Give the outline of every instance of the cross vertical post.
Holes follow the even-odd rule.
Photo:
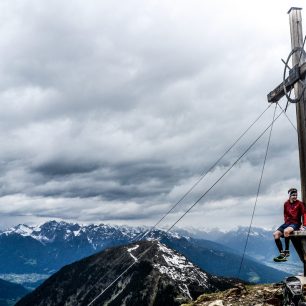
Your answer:
[[[302,201],[306,204],[306,107],[306,92],[305,95],[302,95],[301,99],[296,105],[297,128],[298,132],[299,159],[300,163],[301,190]],[[301,8],[292,7],[288,12],[289,16],[290,29],[291,37],[291,44],[292,50],[298,47],[303,48],[303,40],[302,25]],[[304,53],[297,52],[292,55],[292,67],[296,66],[296,65],[300,66],[306,61]],[[303,87],[300,81],[294,84],[294,88],[295,96],[298,97],[302,93]]]
[[[297,122],[298,140],[300,169],[301,185],[301,189],[302,201],[306,204],[306,98],[303,92],[304,88],[301,78],[299,81],[295,82],[293,86],[295,95],[295,97],[301,97],[301,98],[296,105],[296,114]],[[304,48],[303,43],[302,21],[301,12],[301,8],[292,7],[288,12],[289,16],[290,29],[291,39],[291,46],[293,51],[296,48],[301,48],[301,50]],[[296,238],[293,236],[291,240],[304,266],[304,277],[306,277],[306,241],[305,237]],[[305,53],[301,51],[292,54],[292,67],[301,66],[305,61]],[[305,76],[302,77],[304,80]],[[306,220],[304,220],[305,225]],[[305,219],[305,213],[304,216]]]
[[[285,66],[283,78],[283,82],[268,94],[267,98],[269,103],[277,103],[282,97],[286,96],[289,102],[296,103],[297,128],[298,136],[299,158],[301,185],[301,196],[302,200],[306,205],[306,88],[305,80],[306,76],[306,53],[304,49],[302,26],[301,8],[293,7],[288,11],[289,17],[292,50],[287,59]],[[306,231],[294,231],[290,236],[292,242],[304,266],[304,271],[303,284],[306,285]],[[291,90],[294,90],[295,98],[290,97]],[[303,225],[306,226],[306,210],[304,216]],[[287,69],[289,72],[289,76],[285,79]],[[292,59],[292,69],[290,66],[289,59]]]

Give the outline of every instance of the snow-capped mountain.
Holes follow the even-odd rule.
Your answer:
[[[1,233],[0,234],[8,236],[13,234],[17,234],[24,237],[30,237],[40,242],[45,244],[63,241],[67,243],[77,240],[87,241],[89,245],[91,245],[94,250],[99,249],[102,247],[107,246],[109,238],[110,240],[124,241],[133,239],[145,231],[145,228],[138,228],[123,226],[111,226],[103,224],[97,225],[92,224],[90,225],[81,225],[74,223],[60,222],[54,221],[50,221],[38,226],[29,226],[24,224],[20,224],[12,228]]]
[[[30,227],[26,225],[20,225],[0,233],[0,277],[11,281],[15,279],[27,287],[34,288],[50,275],[64,266],[80,259],[111,247],[129,244],[134,241],[139,241],[147,229],[143,228],[124,227],[105,225],[82,225],[63,222],[50,221],[39,226]],[[211,274],[229,277],[236,277],[241,260],[241,255],[236,251],[217,243],[206,240],[202,240],[181,236],[175,233],[169,233],[159,230],[153,230],[145,239],[158,238],[169,247],[183,254],[190,260]],[[240,277],[246,281],[259,282],[272,282],[281,280],[287,274],[266,266],[246,256]]]
[[[194,265],[183,256],[157,241],[143,241],[133,244],[109,249],[65,267],[44,282],[40,287],[17,303],[16,306],[61,305],[70,305],[77,306],[88,305],[95,299],[95,305],[154,305],[158,306],[173,305],[179,305],[183,302],[193,299],[205,292],[212,292],[232,287],[235,281],[210,275]],[[100,293],[107,288],[104,294]],[[109,286],[116,278],[114,284]]]

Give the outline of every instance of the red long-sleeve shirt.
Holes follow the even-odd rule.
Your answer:
[[[301,218],[303,217],[304,213],[304,205],[302,201],[296,200],[295,202],[291,203],[290,202],[288,199],[284,204],[284,220],[285,224],[297,224],[301,225]]]

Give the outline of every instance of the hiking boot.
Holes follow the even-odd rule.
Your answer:
[[[287,258],[284,252],[282,252],[278,255],[280,256],[275,257],[273,260],[276,262],[283,262],[287,261]]]
[[[286,257],[289,257],[290,255],[290,251],[288,250],[286,250],[283,252]]]

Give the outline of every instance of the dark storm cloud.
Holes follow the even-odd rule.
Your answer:
[[[61,161],[55,161],[40,165],[33,169],[32,170],[40,173],[47,176],[65,176],[73,174],[86,173],[94,171],[97,167],[97,165],[93,164],[88,164],[81,162],[77,162],[66,161],[66,162],[59,160]]]
[[[82,198],[93,197],[100,197],[110,201],[115,200],[128,201],[132,199],[139,199],[153,198],[169,192],[174,184],[178,182],[184,173],[183,170],[173,169],[165,164],[160,163],[152,161],[143,161],[139,163],[119,164],[104,166],[95,165],[91,164],[87,165],[83,161],[78,161],[74,163],[70,161],[60,161],[42,165],[32,169],[34,176],[38,174],[45,185],[36,186],[22,192],[26,194],[32,195],[60,197],[78,197]]]

